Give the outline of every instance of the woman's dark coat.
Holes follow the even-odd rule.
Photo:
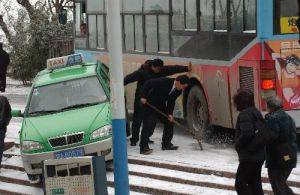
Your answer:
[[[264,148],[262,148],[254,152],[252,152],[248,151],[247,147],[253,138],[255,134],[256,129],[255,128],[255,121],[263,118],[260,112],[257,108],[253,107],[249,107],[241,111],[237,119],[235,138],[235,147],[238,154],[239,160],[241,162],[260,162],[265,160],[265,153]]]
[[[297,156],[296,130],[296,126],[294,121],[284,110],[280,109],[267,115],[266,116],[267,123],[273,133],[273,141],[267,145],[266,150],[266,167],[269,168],[282,168],[279,164],[276,159],[276,155],[279,155],[276,151],[277,146],[281,143],[288,143],[291,149],[292,149],[293,155],[291,156]],[[292,163],[289,164],[290,168],[295,168],[297,163],[297,158],[294,158]]]

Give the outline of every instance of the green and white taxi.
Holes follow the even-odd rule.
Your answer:
[[[105,156],[106,160],[112,160],[112,139],[111,112],[109,98],[109,81],[107,68],[101,62],[93,63],[84,63],[82,54],[76,54],[47,60],[47,69],[40,71],[34,80],[24,113],[18,110],[13,111],[13,115],[17,117],[24,117],[21,128],[20,135],[21,154],[24,168],[31,180],[37,180],[42,173],[42,162],[47,159],[53,159],[64,158],[87,155],[91,156],[96,155]]]

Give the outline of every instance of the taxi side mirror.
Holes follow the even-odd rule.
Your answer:
[[[11,113],[12,117],[24,117],[24,113],[21,112],[21,110],[12,110]]]

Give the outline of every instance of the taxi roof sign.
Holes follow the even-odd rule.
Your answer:
[[[47,69],[52,70],[60,68],[67,67],[75,65],[79,65],[83,63],[83,55],[81,54],[71,54],[73,55],[64,56],[56,58],[52,58],[47,60]]]

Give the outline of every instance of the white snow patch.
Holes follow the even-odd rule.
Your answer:
[[[23,167],[22,158],[19,156],[14,156],[10,158],[7,158],[3,157],[2,161],[2,165],[10,165],[18,167]]]
[[[235,182],[235,178],[230,178],[222,177],[214,175],[208,175],[191,173],[180,171],[168,169],[146,166],[140,165],[130,164],[128,165],[129,171],[150,174],[164,176],[175,178],[184,179],[184,180],[200,182],[206,182],[218,184],[231,186],[234,187]],[[268,183],[263,183],[263,189],[266,190],[272,190],[271,185]],[[296,193],[300,194],[300,188],[292,187],[295,193]]]
[[[184,166],[196,168],[201,168],[218,171],[225,171],[235,173],[237,169],[238,165],[238,157],[236,152],[232,146],[222,146],[215,144],[215,145],[204,143],[203,144],[204,151],[200,150],[197,142],[193,140],[191,136],[178,132],[181,130],[176,130],[174,136],[172,143],[180,148],[176,151],[165,151],[161,150],[162,128],[156,128],[154,133],[151,138],[155,143],[148,146],[154,150],[151,155],[141,155],[139,152],[139,146],[134,147],[130,146],[130,144],[128,141],[128,157],[134,159],[144,160],[152,162],[158,162],[171,164]],[[300,181],[300,168],[294,168],[288,180],[293,181]],[[262,172],[262,176],[268,177],[266,168],[263,168]],[[298,152],[298,160],[297,167],[300,167],[300,156]]]
[[[2,167],[0,174],[0,176],[3,176],[9,178],[17,179],[25,181],[28,181],[28,178],[26,173],[21,171],[9,169],[3,169]]]
[[[39,194],[43,194],[43,189],[36,187],[27,186],[23,185],[16,184],[3,182],[0,182],[1,189],[4,190],[11,192],[17,193],[21,193],[19,192],[26,194],[33,194],[37,195]]]
[[[129,179],[129,183],[132,185],[143,186],[151,188],[164,190],[174,192],[181,193],[185,193],[193,195],[200,195],[198,194],[205,195],[214,195],[218,194],[227,195],[233,195],[236,193],[235,192],[227,190],[216,189],[204,187],[176,183],[159,180],[148,178],[136,176],[131,176],[130,174]],[[113,181],[114,178],[113,173],[109,173],[111,174],[107,174],[107,177],[108,181]]]

